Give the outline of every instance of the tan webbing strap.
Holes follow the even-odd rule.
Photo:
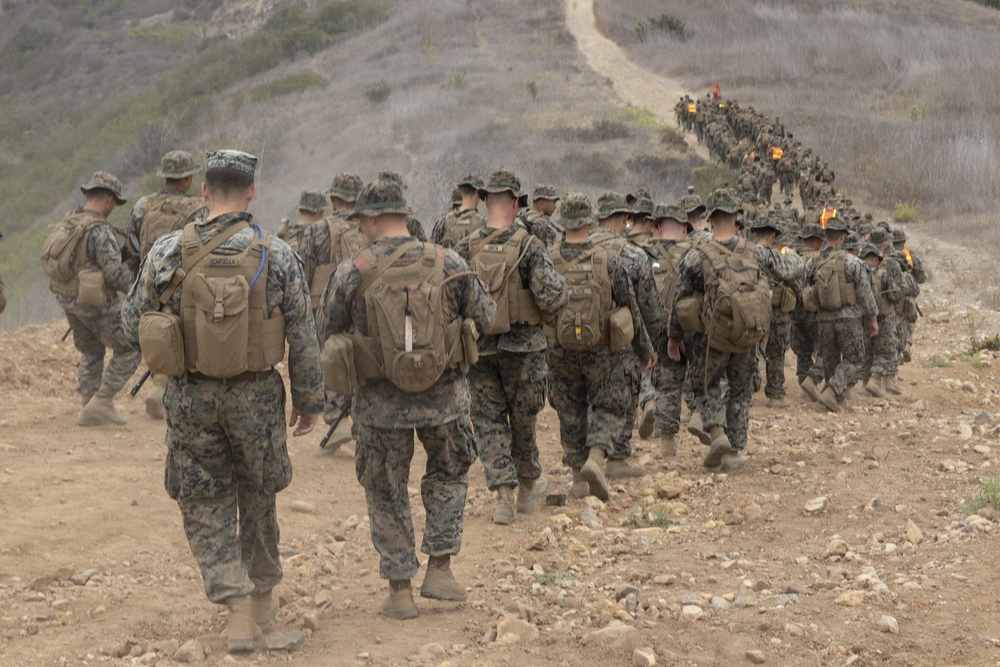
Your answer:
[[[510,227],[506,227],[502,228],[499,228],[492,232],[486,237],[472,250],[471,246],[470,242],[470,255],[467,261],[470,261],[484,248],[494,239],[503,232],[512,228]],[[518,230],[514,232],[516,234]]]
[[[160,305],[166,305],[189,271],[206,256],[243,229],[250,228],[248,220],[244,219],[245,227],[234,223],[230,228],[222,232],[203,246],[174,272],[172,279],[160,297]]]
[[[359,299],[371,285],[403,255],[409,250],[417,246],[420,241],[414,240],[405,243],[398,248],[395,252],[383,259],[378,261],[375,267],[368,273],[364,277],[361,284],[353,297]]]

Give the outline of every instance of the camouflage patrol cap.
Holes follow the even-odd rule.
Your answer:
[[[616,214],[623,213],[630,213],[631,209],[626,200],[625,195],[615,192],[607,192],[600,196],[597,203],[598,208],[597,215],[598,220],[605,220]]]
[[[359,193],[363,188],[363,183],[361,179],[358,175],[350,173],[342,173],[333,179],[331,186],[327,192],[327,196],[339,198],[349,203],[354,203]]]
[[[824,230],[818,223],[812,223],[804,226],[799,233],[799,239],[804,240],[812,238],[821,240],[825,240]]]
[[[505,169],[499,169],[490,173],[484,185],[478,189],[480,198],[485,200],[489,194],[493,193],[508,192],[515,198],[520,198],[521,185],[520,181],[512,171]]]
[[[544,199],[558,201],[560,197],[555,187],[550,185],[536,185],[532,193],[531,198],[533,202],[539,199]]]
[[[893,239],[893,243],[905,242],[907,239],[906,235],[902,228],[897,227],[891,231]]]
[[[847,222],[838,216],[839,217],[833,217],[827,220],[825,229],[828,231],[841,231],[845,232],[848,231],[848,227]]]
[[[111,193],[119,206],[127,203],[127,199],[122,196],[122,184],[116,177],[107,172],[101,171],[96,171],[89,182],[80,186],[81,191],[86,194],[93,190],[103,189]]]
[[[376,217],[387,214],[410,215],[411,212],[403,196],[401,184],[393,180],[380,179],[365,186],[357,196],[354,212],[349,217],[353,218],[364,217]]]
[[[567,195],[560,207],[559,219],[564,229],[571,230],[582,228],[595,223],[593,208],[588,198],[583,193],[572,193]]]
[[[324,193],[318,190],[306,190],[301,193],[298,208],[301,211],[306,211],[314,213],[322,212],[326,207],[326,197]]]
[[[869,237],[869,242],[877,246],[881,246],[891,241],[891,234],[881,227],[876,227],[871,233]]]
[[[848,250],[858,250],[861,246],[860,237],[853,232],[849,232],[844,244],[844,248]]]
[[[471,174],[466,176],[457,183],[457,187],[468,186],[478,190],[482,188],[484,184],[482,178],[476,175]]]
[[[161,158],[159,171],[157,172],[157,176],[165,178],[176,179],[181,179],[194,174],[200,170],[200,166],[196,163],[192,154],[185,151],[178,150],[169,152]]]
[[[392,181],[398,184],[402,190],[407,188],[400,174],[397,172],[383,170],[378,173],[377,181]]]
[[[881,260],[883,257],[883,255],[879,248],[874,245],[870,243],[865,243],[861,245],[858,255],[862,259],[869,255],[875,255]]]
[[[682,208],[676,205],[671,205],[657,204],[654,207],[650,217],[658,223],[663,220],[669,219],[686,225],[692,227],[688,221],[687,215]]]
[[[717,211],[729,214],[736,214],[742,210],[741,198],[737,192],[730,188],[718,188],[711,193],[705,201],[705,205],[708,216],[710,217]]]
[[[256,156],[242,151],[225,149],[227,150],[210,151],[206,152],[206,171],[218,168],[232,169],[238,171],[254,176],[258,160]]]

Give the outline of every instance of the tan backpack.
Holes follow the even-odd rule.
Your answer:
[[[475,209],[466,209],[458,212],[450,212],[445,216],[444,231],[439,245],[449,249],[454,247],[463,239],[483,228],[486,224],[486,220],[482,213]]]
[[[574,259],[566,259],[563,254],[563,244],[556,244],[551,252],[555,269],[566,279],[567,304],[556,317],[554,336],[556,344],[568,350],[586,350],[610,341],[610,315],[614,306],[611,280],[608,265],[608,250],[599,244]]]
[[[330,239],[330,253],[326,262],[317,266],[314,271],[310,285],[310,296],[311,306],[314,311],[318,308],[320,299],[332,275],[336,269],[344,260],[356,258],[369,244],[357,225],[338,216],[330,216],[323,221],[328,227]]]
[[[221,379],[231,378],[247,371],[268,371],[285,357],[285,319],[279,308],[270,314],[266,302],[266,287],[269,265],[270,235],[255,226],[256,236],[250,246],[237,254],[220,254],[212,252],[246,226],[236,223],[203,245],[193,223],[183,229],[181,265],[160,297],[163,311],[144,313],[139,324],[140,346],[151,372],[179,375],[186,370]],[[171,312],[167,305],[183,281],[180,317]]]
[[[520,264],[530,247],[530,241],[524,242],[529,235],[527,230],[517,227],[505,243],[490,243],[507,229],[497,229],[484,238],[470,242],[469,259],[473,269],[486,285],[497,306],[496,318],[492,327],[484,333],[491,335],[503,334],[509,332],[512,324],[541,325],[541,314],[530,291],[522,286],[519,268]],[[519,249],[523,241],[524,250]]]
[[[817,312],[821,311],[832,312],[857,303],[856,286],[847,280],[846,273],[846,262],[847,252],[843,250],[835,250],[826,257],[816,256],[814,262],[813,283],[803,290],[803,305],[811,312]]]
[[[378,261],[371,249],[362,251],[355,263],[362,276],[362,282],[355,295],[355,299],[363,299],[367,316],[368,334],[352,333],[355,371],[360,384],[379,379],[387,379],[404,392],[422,392],[433,386],[447,368],[458,366],[465,369],[465,352],[462,341],[463,318],[457,317],[447,323],[444,319],[444,287],[450,279],[472,274],[463,272],[445,279],[443,250],[433,244],[424,242],[422,258],[405,266],[392,266],[405,252],[418,245],[418,240],[404,243],[390,256]]]
[[[102,307],[115,296],[115,291],[104,283],[103,274],[96,262],[87,255],[87,244],[91,231],[99,225],[108,224],[105,218],[91,211],[81,209],[70,214],[56,226],[43,243],[40,261],[43,272],[49,279],[50,290],[55,294],[75,299],[80,306]]]
[[[702,252],[705,289],[702,314],[703,325],[710,348],[723,352],[742,352],[753,348],[767,336],[770,327],[771,313],[771,291],[767,280],[756,259],[754,246],[741,238],[734,249],[730,250],[716,240],[701,245],[698,249]]]
[[[672,307],[676,284],[676,280],[679,274],[681,262],[693,246],[689,241],[681,241],[665,249],[659,244],[652,246],[657,256],[651,259],[651,264],[662,308],[665,313],[669,313]]]
[[[140,257],[144,259],[157,239],[166,234],[183,228],[195,214],[205,208],[206,204],[202,199],[178,193],[156,193],[149,196],[147,200],[147,207],[140,228]]]

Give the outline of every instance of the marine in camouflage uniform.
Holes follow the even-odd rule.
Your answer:
[[[323,192],[316,190],[306,190],[301,193],[298,206],[299,218],[294,222],[287,219],[283,219],[277,231],[277,237],[287,243],[295,253],[301,253],[305,237],[309,234],[309,230],[323,219],[326,206],[326,199]]]
[[[133,207],[126,232],[129,261],[129,267],[133,274],[137,274],[139,265],[149,251],[156,239],[166,233],[182,229],[188,223],[203,217],[207,211],[204,200],[199,196],[188,195],[194,176],[201,168],[190,153],[183,151],[170,151],[162,157],[157,175],[165,179],[164,187],[157,192],[140,198]],[[167,376],[156,374],[151,377],[153,387],[145,399],[145,407],[148,414],[155,419],[164,419],[163,398],[167,382]]]
[[[654,221],[653,217],[654,203],[645,188],[638,188],[635,193],[626,198],[631,207],[629,218],[627,237],[630,242],[645,251],[651,262],[655,261],[654,247]],[[653,434],[655,426],[656,392],[652,377],[654,368],[641,371],[638,395],[638,404],[640,412],[638,422],[638,433],[641,438],[648,438]],[[653,346],[658,343],[654,339]]]
[[[457,185],[461,198],[459,208],[450,211],[441,217],[435,224],[432,230],[431,237],[432,242],[447,248],[453,248],[464,237],[482,228],[486,222],[486,218],[477,208],[480,201],[479,190],[483,185],[482,179],[475,175],[468,175]]]
[[[551,247],[563,239],[564,231],[552,217],[560,200],[560,198],[554,186],[548,185],[537,185],[532,192],[531,199],[531,207],[522,217],[530,232],[542,241],[546,247]]]
[[[691,383],[703,392],[699,405],[703,427],[711,438],[711,446],[703,464],[710,468],[721,466],[724,470],[741,467],[746,460],[740,455],[747,445],[750,401],[752,396],[756,354],[755,348],[737,352],[722,352],[709,347],[706,335],[699,333],[693,335],[693,345],[682,344],[684,333],[677,312],[677,301],[686,297],[705,293],[707,288],[704,271],[705,257],[699,245],[686,255],[681,264],[668,324],[668,354],[677,362],[683,353],[687,355]],[[736,232],[736,218],[740,208],[739,194],[731,189],[718,189],[709,196],[706,205],[713,230],[713,240],[732,252],[741,241]],[[754,245],[754,254],[759,267],[766,274],[773,274],[783,281],[791,281],[801,268],[788,257],[761,245]],[[722,379],[728,380],[728,395],[723,392]]]
[[[873,335],[877,334],[877,306],[866,267],[857,257],[844,253],[844,270],[847,282],[854,285],[856,296],[856,304],[844,304],[836,310],[820,310],[817,314],[819,339],[826,384],[818,400],[830,412],[839,412],[838,403],[844,401],[847,390],[857,382],[865,353],[865,337],[869,335],[869,326]],[[836,252],[842,252],[847,233],[847,225],[837,217],[828,221],[825,231],[827,246],[807,261],[804,282],[806,288],[815,284],[816,264]],[[866,320],[863,328],[862,317]]]
[[[281,376],[275,369],[258,372],[249,371],[224,381],[189,371],[169,379],[164,401],[167,413],[165,487],[180,508],[187,540],[200,567],[208,600],[229,606],[229,650],[252,650],[260,626],[266,628],[278,609],[278,598],[270,592],[282,580],[275,496],[291,482],[292,470],[286,447],[285,390]],[[293,408],[291,422],[298,437],[311,431],[323,406],[323,381],[318,340],[299,259],[283,241],[270,236],[264,298],[269,313],[283,314]],[[204,189],[210,208],[207,219],[192,223],[199,240],[204,244],[237,226],[238,231],[214,250],[214,256],[232,256],[244,251],[261,232],[245,209],[256,193],[253,180],[257,157],[237,151],[224,150],[208,153]],[[183,232],[175,232],[158,239],[147,257],[121,314],[128,341],[138,349],[140,316],[160,309],[160,300],[182,262]],[[167,303],[175,313],[181,313],[181,293],[189,287],[182,281]]]
[[[636,338],[642,340],[644,347],[655,350],[655,343],[659,338],[662,322],[662,317],[658,294],[650,260],[644,250],[623,237],[626,218],[631,210],[623,194],[611,192],[601,196],[598,201],[598,226],[591,235],[592,243],[606,247],[608,252],[620,259],[632,285],[637,307],[642,319],[636,322]],[[614,440],[614,446],[607,468],[608,477],[615,478],[641,476],[642,470],[628,466],[627,461],[632,452],[631,439],[640,397],[642,365],[635,349],[627,348],[621,352],[625,366],[630,406],[623,431]]]
[[[546,356],[547,344],[541,323],[511,322],[510,332],[494,335],[482,334],[478,340],[479,360],[469,371],[469,384],[473,400],[471,416],[479,442],[479,457],[483,464],[488,488],[499,495],[493,521],[505,526],[512,522],[517,512],[530,512],[549,487],[542,470],[536,438],[536,417],[544,407],[547,370]],[[520,196],[520,181],[513,173],[503,169],[492,172],[480,193],[490,211],[487,225],[459,242],[454,251],[467,260],[486,243],[497,246],[506,245],[524,225],[516,217],[517,200]],[[565,281],[556,271],[542,241],[529,233],[518,242],[516,255],[520,257],[516,286],[528,289],[532,299],[544,317],[553,315],[566,304]]]
[[[884,248],[889,242],[889,236],[881,230],[874,234],[874,243],[865,243],[858,255],[868,266],[872,281],[873,293],[878,304],[878,333],[866,348],[866,355],[861,375],[865,380],[865,390],[873,396],[881,398],[886,393],[900,393],[894,381],[898,367],[898,355],[896,319],[896,305],[903,299],[903,278],[901,269],[895,259],[884,256]]]
[[[800,295],[792,315],[790,346],[796,357],[796,373],[798,384],[806,395],[814,401],[818,399],[820,388],[824,378],[819,342],[818,325],[815,313],[808,312],[804,307]],[[824,232],[817,222],[805,226],[799,235],[801,246],[799,252],[804,261],[820,251],[825,240]]]
[[[805,263],[794,252],[784,247],[780,247],[779,252],[793,269],[792,280],[783,280],[775,273],[768,270],[767,275],[772,291],[772,303],[771,322],[764,352],[766,381],[764,389],[765,395],[768,399],[768,408],[787,408],[789,404],[785,397],[784,357],[790,343],[791,327],[791,313],[782,310],[783,298],[787,290],[792,292],[793,303],[798,301],[797,296]],[[780,232],[780,222],[776,221],[770,216],[762,216],[756,220],[751,227],[751,233],[756,243],[774,249]]]
[[[390,581],[390,594],[382,606],[382,613],[397,620],[417,617],[409,580],[419,571],[409,499],[408,482],[416,432],[427,454],[426,470],[421,482],[421,494],[427,518],[420,551],[431,556],[420,594],[438,599],[465,600],[465,590],[452,577],[449,558],[460,551],[469,469],[477,453],[476,439],[469,418],[470,396],[466,377],[456,367],[449,367],[428,390],[418,393],[404,392],[387,379],[377,379],[361,384],[354,397],[351,416],[360,427],[355,456],[357,477],[366,494],[373,543],[380,556],[380,576]],[[399,184],[382,179],[365,187],[356,200],[356,211],[375,258],[382,260],[394,254],[400,247],[415,240],[404,225],[409,212]],[[369,336],[366,296],[357,294],[363,276],[356,263],[344,262],[338,267],[321,300],[318,328],[321,339],[353,331]],[[497,308],[481,280],[473,274],[468,263],[452,250],[438,248],[447,277],[456,276],[444,285],[442,317],[451,322],[456,317],[471,318],[480,330],[491,327]],[[423,260],[424,244],[419,242],[394,261],[394,266],[405,266]]]
[[[919,293],[919,286],[927,282],[927,275],[918,256],[906,247],[907,236],[901,228],[892,229],[894,256],[911,280],[905,295],[904,299],[914,300],[909,309],[909,313],[901,315],[898,319],[898,329],[900,353],[904,362],[908,362],[912,359],[910,350],[912,343],[913,332],[918,316],[914,301]]]
[[[559,418],[563,461],[572,471],[574,480],[569,495],[577,498],[592,494],[606,500],[608,495],[605,467],[607,458],[615,452],[614,443],[619,440],[626,427],[630,412],[634,413],[632,392],[622,352],[612,352],[607,341],[585,350],[569,350],[555,344],[549,351],[549,399]],[[566,240],[552,248],[552,255],[570,261],[591,253],[596,246],[588,236],[588,230],[595,222],[592,206],[584,195],[575,193],[567,196],[560,209],[560,221],[566,232]],[[607,251],[607,267],[611,284],[612,307],[632,304],[635,299],[630,280],[622,259],[613,252]],[[653,349],[643,349],[641,354],[644,359],[653,359]],[[633,306],[633,319],[637,328],[642,318]]]
[[[127,203],[119,180],[107,172],[96,172],[89,183],[80,186],[88,201],[84,207],[68,214],[66,220],[74,219],[74,224],[84,225],[97,221],[86,238],[87,263],[102,271],[106,293],[116,294],[103,306],[86,306],[78,304],[75,296],[55,295],[69,322],[75,346],[81,353],[76,390],[82,397],[83,408],[77,421],[78,425],[95,425],[109,423],[126,424],[128,419],[115,409],[112,399],[133,375],[141,360],[141,354],[129,345],[121,324],[123,297],[132,283],[132,274],[121,260],[121,248],[107,217],[117,206]],[[106,348],[112,349],[112,357],[105,370],[104,362]]]
[[[345,245],[358,251],[368,246],[368,241],[361,232],[356,221],[351,217],[357,195],[363,187],[363,182],[357,174],[343,173],[336,176],[327,192],[331,213],[321,221],[308,227],[301,244],[299,254],[303,262],[303,274],[310,291],[314,314],[326,284],[321,275],[317,278],[317,268],[331,263],[331,259],[350,259],[354,257],[339,257],[339,253],[330,253],[335,242],[338,250]],[[325,423],[332,424],[342,415],[349,415],[350,397],[342,397],[328,391],[323,417]],[[351,438],[346,435],[334,436],[328,444],[328,451],[334,451],[357,436],[357,427],[352,423]],[[345,244],[338,237],[334,239],[331,228],[349,236]]]

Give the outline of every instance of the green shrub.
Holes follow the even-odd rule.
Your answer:
[[[727,184],[731,185],[735,184],[739,174],[733,169],[725,165],[719,164],[710,164],[692,169],[693,184],[695,187],[695,191],[705,197],[710,192]]]
[[[442,88],[446,90],[464,90],[468,84],[466,75],[464,72],[453,75],[446,83],[442,85]]]
[[[894,214],[894,220],[901,223],[910,222],[920,219],[921,215],[916,202],[910,201],[904,201],[895,203]]]
[[[538,95],[538,88],[537,84],[534,80],[530,80],[527,85],[528,94],[532,100],[536,100]]]
[[[1000,0],[973,0],[976,2],[984,6],[989,7],[996,9],[1000,9]]]
[[[964,501],[961,505],[962,509],[969,514],[975,514],[984,508],[989,508],[1000,511],[1000,481],[994,478],[991,478],[986,480],[977,488],[967,494]]]
[[[970,353],[974,355],[984,351],[1000,351],[1000,334],[995,334],[991,336],[973,336],[970,341]]]
[[[650,18],[644,23],[639,23],[634,29],[634,33],[639,42],[643,42],[654,33],[661,33],[675,40],[683,42],[687,41],[693,37],[693,32],[689,30],[684,22],[672,16],[663,13],[658,19]]]
[[[250,100],[257,102],[303,91],[312,88],[325,88],[329,83],[326,77],[310,72],[288,76],[268,83],[259,85],[249,91]]]
[[[392,91],[390,84],[384,78],[367,85],[363,89],[363,94],[365,98],[374,103],[378,104],[383,102],[388,99]]]

